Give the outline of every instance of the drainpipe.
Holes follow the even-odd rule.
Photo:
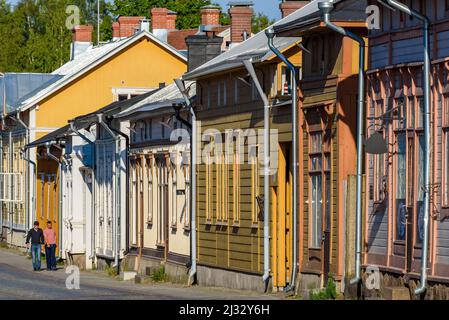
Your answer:
[[[9,145],[8,149],[9,153],[9,169],[11,173],[13,172],[13,150],[12,133],[13,132],[9,131]],[[9,213],[8,211],[9,217],[9,223],[10,227],[9,231],[10,235],[10,242],[12,245],[13,237],[13,205],[10,201],[8,208],[9,206]],[[11,199],[14,193],[13,183],[13,179],[12,175],[9,177],[10,185],[9,192],[11,193]]]
[[[318,5],[323,15],[323,20],[328,28],[346,37],[348,37],[359,43],[359,62],[358,85],[358,94],[357,143],[357,170],[356,193],[356,246],[355,277],[349,281],[352,284],[358,284],[361,280],[361,262],[362,240],[362,177],[363,161],[362,163],[363,153],[364,129],[363,124],[364,116],[365,84],[364,72],[365,70],[365,42],[362,38],[350,31],[336,25],[330,21],[330,14],[334,7],[333,2],[320,2]]]
[[[70,121],[69,124],[72,131],[86,142],[92,146],[92,155],[93,159],[92,168],[92,192],[91,211],[92,209],[91,218],[92,232],[91,243],[91,254],[90,258],[93,262],[95,260],[96,252],[95,242],[96,238],[96,222],[95,218],[96,214],[96,191],[94,180],[95,182],[96,147],[95,142],[89,139],[77,129],[73,121]]]
[[[191,142],[191,165],[190,167],[191,171],[190,175],[191,183],[191,211],[191,236],[190,234],[191,241],[191,267],[189,275],[189,283],[193,284],[195,281],[197,270],[197,266],[196,259],[197,261],[196,242],[196,168],[197,152],[196,148],[197,136],[197,131],[196,114],[186,90],[184,83],[181,79],[175,79],[175,83],[181,93],[190,112],[192,119]]]
[[[271,50],[280,60],[286,64],[292,75],[292,134],[292,174],[293,178],[292,187],[292,207],[293,211],[292,220],[293,228],[292,241],[292,271],[290,284],[285,289],[286,292],[294,290],[295,286],[297,270],[297,164],[297,136],[298,132],[297,127],[297,78],[298,74],[297,69],[274,45],[273,42],[275,34],[273,29],[271,28],[265,31],[268,41],[268,45]],[[268,203],[266,198],[263,204]],[[268,211],[268,209],[264,209],[264,211]],[[268,219],[264,222],[267,223]]]
[[[261,86],[252,62],[251,60],[245,60],[244,63],[245,67],[249,73],[261,97],[264,104],[264,273],[262,278],[265,284],[265,288],[268,289],[268,281],[270,277],[269,253],[269,210],[270,204],[269,187],[270,167],[269,169],[270,159],[270,115],[271,107],[267,97]]]
[[[121,181],[120,176],[121,176],[120,165],[120,136],[114,133],[110,127],[103,119],[103,114],[98,114],[98,122],[105,130],[115,141],[116,145],[115,159],[116,165],[116,176],[115,209],[115,216],[114,223],[116,234],[115,244],[114,265],[117,269],[117,274],[121,273],[120,272],[119,256],[120,254],[120,237],[121,235],[120,230],[119,215],[121,211],[121,194],[120,185]]]
[[[64,165],[68,165],[64,157],[59,158],[52,154],[50,148],[51,150],[51,146],[56,144],[56,142],[48,142],[44,145],[46,146],[46,150],[47,156],[51,159],[55,161],[59,164],[60,171],[59,184],[59,218],[58,231],[59,237],[58,241],[59,253],[59,258],[63,257],[62,256],[62,218],[63,202],[62,198],[63,192],[63,167]]]
[[[430,192],[430,160],[431,156],[430,147],[430,69],[430,20],[429,18],[401,3],[394,0],[385,0],[388,5],[420,20],[424,23],[423,29],[424,63],[423,77],[424,81],[425,122],[424,126],[425,132],[425,147],[424,176],[424,202],[424,219],[423,217],[424,229],[421,268],[421,278],[420,285],[414,292],[417,296],[426,292],[427,272],[428,248],[429,238]]]

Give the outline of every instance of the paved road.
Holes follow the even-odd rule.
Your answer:
[[[21,254],[11,250],[0,249],[0,300],[28,300],[32,299],[55,300],[93,299],[104,300],[112,299],[117,300],[180,300],[191,299],[196,300],[225,299],[278,299],[274,296],[217,288],[190,287],[167,284],[135,284],[129,281],[121,281],[108,277],[105,273],[96,271],[88,272],[81,272],[80,281],[80,290],[68,290],[65,284],[67,275],[63,269],[53,272],[44,271],[36,272],[32,271],[31,261]]]

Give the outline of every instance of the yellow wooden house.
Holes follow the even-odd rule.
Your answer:
[[[74,41],[72,45],[72,60],[53,72],[57,80],[42,87],[23,101],[11,112],[5,115],[4,118],[11,131],[20,131],[29,146],[38,147],[17,153],[24,165],[14,167],[21,170],[23,190],[21,200],[26,208],[27,228],[31,227],[33,221],[38,220],[43,228],[48,220],[53,221],[55,231],[60,230],[59,185],[59,166],[57,161],[62,153],[55,147],[48,148],[44,145],[33,145],[34,141],[66,125],[70,119],[93,112],[113,102],[128,99],[159,88],[179,77],[187,70],[187,59],[180,52],[157,38],[143,28],[131,36],[97,46],[91,44],[91,29],[88,25],[74,28]],[[22,229],[11,241],[16,245],[24,245]],[[5,158],[11,156],[3,152],[1,157]]]

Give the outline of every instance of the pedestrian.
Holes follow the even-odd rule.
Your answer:
[[[52,223],[51,221],[47,221],[47,226],[45,230],[44,230],[45,252],[46,256],[47,270],[50,271],[54,271],[57,269],[56,266],[56,258],[55,254],[56,250],[56,234],[53,228],[52,227]]]
[[[31,229],[29,231],[26,238],[26,245],[29,250],[31,247],[32,258],[32,262],[34,271],[40,271],[41,267],[41,250],[44,243],[44,237],[42,229],[39,228],[39,221],[34,221],[34,227]]]

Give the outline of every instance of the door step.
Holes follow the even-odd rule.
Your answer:
[[[404,287],[386,287],[384,290],[384,296],[386,300],[411,300],[410,292],[408,288]]]
[[[132,271],[133,272],[126,271],[121,274],[121,278],[124,282],[125,281],[135,280],[135,278],[137,274],[136,272]]]

